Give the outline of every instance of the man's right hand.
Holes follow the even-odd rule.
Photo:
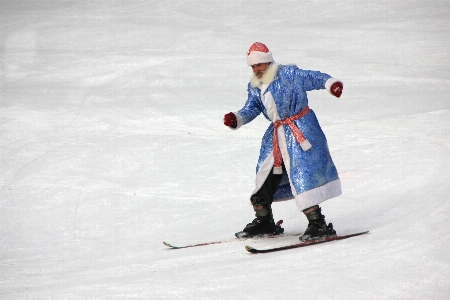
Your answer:
[[[223,118],[224,125],[228,126],[229,127],[236,128],[237,126],[237,121],[236,117],[234,113],[230,112],[230,113],[224,115],[224,120]]]

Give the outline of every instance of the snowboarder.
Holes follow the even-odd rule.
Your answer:
[[[235,130],[252,121],[261,113],[271,122],[263,137],[256,172],[256,187],[249,198],[257,217],[240,232],[236,233],[236,237],[245,237],[262,234],[276,234],[284,230],[275,224],[271,207],[274,200],[295,199],[296,205],[306,216],[309,222],[306,230],[300,239],[305,240],[336,234],[331,223],[327,225],[319,204],[326,200],[339,196],[341,192],[341,186],[337,171],[329,152],[326,138],[313,111],[309,108],[306,91],[325,89],[338,98],[342,95],[343,83],[327,74],[316,71],[303,70],[294,65],[282,65],[275,62],[271,53],[265,44],[256,42],[250,48],[247,54],[247,64],[252,68],[253,76],[248,85],[248,98],[243,108],[236,112],[230,112],[224,116],[224,124],[230,128]]]

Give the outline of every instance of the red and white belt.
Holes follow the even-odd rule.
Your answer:
[[[274,123],[273,140],[274,169],[273,174],[282,174],[282,157],[281,152],[279,147],[277,131],[278,127],[284,125],[288,125],[290,128],[296,140],[300,145],[304,151],[308,150],[312,147],[311,145],[302,132],[294,123],[294,121],[303,117],[307,115],[311,109],[307,106],[300,111],[300,112],[293,116],[286,118],[283,120],[279,120]]]

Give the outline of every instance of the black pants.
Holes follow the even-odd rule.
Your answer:
[[[269,204],[269,205],[272,204],[274,195],[282,179],[283,175],[286,171],[286,170],[285,166],[283,161],[282,166],[283,174],[273,174],[273,167],[261,188],[251,197],[257,197],[262,198],[265,202]]]

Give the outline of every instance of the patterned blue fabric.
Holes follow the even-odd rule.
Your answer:
[[[290,158],[290,164],[288,168],[292,184],[298,194],[314,189],[334,180],[338,179],[338,174],[329,152],[326,138],[312,109],[305,117],[294,121],[295,125],[300,129],[313,147],[305,152],[296,141],[289,127],[284,125],[287,148]],[[280,65],[274,79],[267,88],[266,92],[270,91],[274,99],[278,113],[281,119],[293,116],[308,105],[308,100],[306,92],[312,90],[325,89],[325,83],[331,76],[322,72],[302,70],[293,65],[286,66]],[[237,112],[243,118],[243,124],[249,123],[261,113],[270,121],[265,107],[261,99],[261,89],[252,86],[249,82],[248,89],[248,98],[243,108]],[[256,172],[258,173],[262,163],[273,151],[273,126],[271,122],[263,137]],[[293,197],[287,174],[284,174],[282,181],[275,195],[273,200]]]

